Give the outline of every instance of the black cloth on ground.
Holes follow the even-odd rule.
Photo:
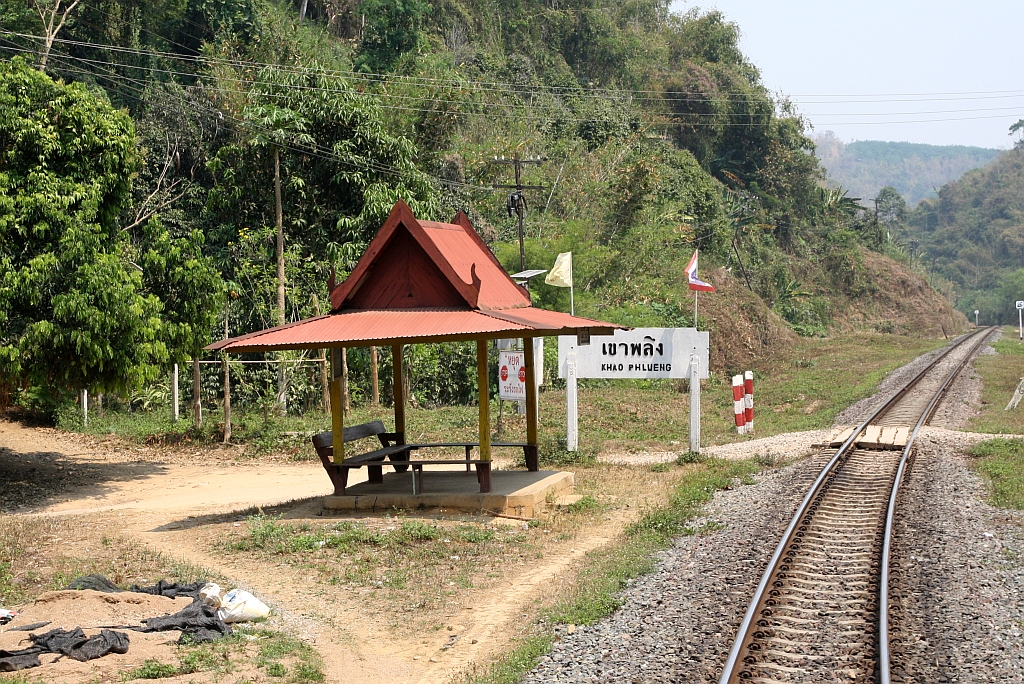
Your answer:
[[[55,629],[40,635],[31,634],[29,638],[37,646],[42,648],[44,652],[59,653],[75,660],[83,662],[101,657],[111,653],[127,654],[129,646],[129,639],[127,634],[106,629],[101,630],[100,634],[87,638],[79,626],[72,630]]]
[[[17,651],[7,651],[0,649],[0,672],[12,672],[24,669],[41,666],[41,662],[37,654],[33,653],[23,654]]]
[[[126,591],[119,588],[103,575],[96,574],[92,574],[76,578],[65,588],[71,590],[92,590],[109,593],[116,593]]]
[[[55,629],[43,634],[29,634],[33,646],[23,649],[7,651],[0,649],[0,671],[9,672],[41,665],[38,655],[42,653],[53,653],[68,657],[81,662],[92,660],[112,653],[125,654],[129,647],[129,638],[127,634],[104,629],[97,635],[87,638],[81,628],[77,627],[72,630]]]
[[[201,588],[207,583],[204,579],[190,584],[180,584],[168,582],[165,580],[160,580],[157,584],[145,587],[140,587],[134,584],[129,591],[140,593],[163,596],[171,598],[175,598],[182,596],[196,598]]]
[[[190,605],[172,615],[149,618],[142,621],[144,625],[138,631],[147,632],[154,632],[174,630],[180,630],[182,634],[178,643],[197,643],[216,640],[233,633],[231,627],[216,617],[216,610],[204,604],[200,599],[196,598]]]
[[[165,580],[161,580],[154,585],[142,587],[134,584],[128,591],[175,598],[181,596],[196,598],[200,589],[207,583],[204,579],[190,584],[180,584],[169,582]],[[118,587],[103,575],[94,574],[77,578],[68,585],[67,589],[83,590],[88,589],[109,593],[126,591]]]

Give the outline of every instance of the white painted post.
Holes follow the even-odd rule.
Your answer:
[[[88,428],[88,390],[83,389],[81,395],[81,402],[83,414],[83,426]]]
[[[171,385],[172,417],[172,422],[177,422],[179,418],[178,369],[178,364],[176,363],[172,367]]]
[[[1024,309],[1018,307],[1019,319],[1019,339],[1024,341]]]
[[[577,401],[577,378],[576,357],[574,352],[569,352],[566,357],[566,395],[567,417],[567,442],[566,451],[575,453],[578,449],[578,424]]]
[[[690,453],[700,453],[700,384],[699,361],[698,355],[692,354],[690,360]]]

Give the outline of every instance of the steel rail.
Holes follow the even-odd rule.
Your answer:
[[[879,625],[878,648],[879,684],[891,684],[891,678],[889,634],[889,588],[890,560],[897,501],[900,487],[909,463],[909,458],[913,444],[921,428],[930,420],[952,383],[959,375],[980,346],[989,338],[996,328],[992,327],[977,341],[956,367],[950,373],[943,384],[935,393],[916,425],[903,451],[891,491],[885,523],[879,580]]]
[[[857,439],[872,422],[890,409],[952,352],[962,347],[969,340],[980,332],[963,336],[934,359],[912,379],[908,381],[857,427],[838,449],[819,474],[798,507],[769,562],[745,614],[719,680],[719,684],[730,684],[736,676],[736,670],[741,655],[752,639],[752,627],[758,613],[762,607],[763,600],[786,550],[791,543],[796,530],[807,513],[808,509],[835,468],[855,443]],[[990,334],[993,329],[988,329],[984,335]]]

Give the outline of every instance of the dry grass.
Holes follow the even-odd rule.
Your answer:
[[[1024,375],[1024,346],[1019,343],[1016,329],[1006,328],[1004,332],[1004,337],[994,345],[997,354],[977,357],[974,362],[975,371],[981,376],[983,382],[981,410],[970,422],[967,429],[972,431],[997,434],[1024,434],[1024,402],[1013,411],[1004,411],[1005,407],[1013,395],[1019,381]]]
[[[211,576],[206,571],[188,563],[175,561],[138,543],[119,536],[109,536],[79,519],[1,516],[0,521],[0,604],[8,608],[26,603],[43,592],[63,589],[74,579],[83,575],[98,573],[106,576],[117,585],[124,587],[134,584],[150,584],[160,579],[188,582]]]

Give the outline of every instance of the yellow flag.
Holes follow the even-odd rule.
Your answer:
[[[572,264],[572,252],[567,252],[558,254],[555,263],[544,280],[546,284],[558,287],[573,287]]]

